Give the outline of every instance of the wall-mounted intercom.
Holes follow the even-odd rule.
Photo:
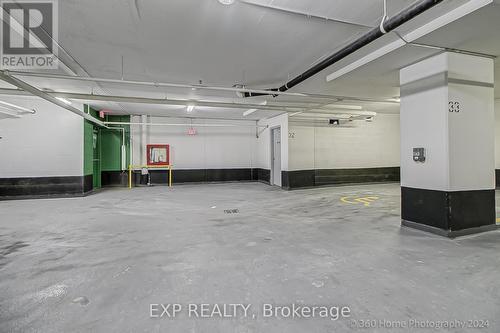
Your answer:
[[[421,162],[421,163],[425,162],[426,158],[425,153],[425,148],[413,148],[413,160],[416,162]]]

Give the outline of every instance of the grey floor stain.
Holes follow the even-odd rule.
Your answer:
[[[72,300],[73,303],[77,303],[78,304],[84,306],[88,305],[90,302],[88,298],[84,296],[80,296]]]
[[[8,255],[18,251],[22,248],[29,246],[29,244],[22,241],[17,241],[13,243],[8,245],[1,248],[0,249],[0,258]]]

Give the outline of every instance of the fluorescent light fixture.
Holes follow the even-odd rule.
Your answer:
[[[250,109],[246,111],[243,114],[243,116],[247,116],[259,110],[257,109]],[[267,100],[264,101],[260,103],[259,104],[263,106],[267,105]]]
[[[408,33],[402,37],[405,41],[410,43],[440,28],[465,16],[493,2],[493,0],[471,0],[461,6],[456,8],[420,27]],[[385,55],[407,44],[403,40],[398,39],[357,60],[333,73],[327,76],[326,81],[329,82],[334,80],[348,73]]]
[[[10,108],[2,106],[0,106],[0,119],[7,118],[20,118],[20,117],[15,111],[10,109]],[[6,110],[1,110],[4,109]]]
[[[195,106],[195,105],[190,104],[188,105],[187,106],[187,112],[190,113],[194,110]]]
[[[289,116],[295,116],[299,118],[327,118],[350,119],[363,119],[371,117],[375,117],[377,113],[369,111],[359,111],[361,112],[337,113],[322,113],[304,112],[299,114],[295,113]]]
[[[362,106],[356,105],[351,105],[333,104],[329,104],[323,107],[326,109],[338,109],[355,110],[362,110]]]
[[[0,106],[1,106],[7,109],[12,109],[19,113],[29,113],[33,114],[37,111],[23,107],[6,102],[2,101],[0,101]]]
[[[234,0],[218,0],[219,2],[220,3],[224,5],[231,5],[236,1]]]
[[[62,102],[68,105],[70,105],[73,103],[67,99],[61,97],[57,97],[55,98]]]
[[[360,67],[381,57],[405,45],[405,42],[400,39],[390,43],[359,59],[350,64],[331,74],[327,76],[326,80],[329,82],[334,80]]]
[[[338,114],[346,114],[358,116],[376,116],[376,112],[369,111],[353,110],[335,110],[317,109],[313,109],[308,112],[304,112],[301,114],[308,114],[311,112],[316,113],[319,113],[327,115]],[[327,111],[332,111],[330,112]]]
[[[247,116],[259,110],[256,109],[250,109],[246,111],[243,113],[243,116]]]
[[[343,119],[347,120],[352,118],[352,116],[348,114],[330,114],[312,113],[303,113],[295,117],[300,119],[304,118],[327,119],[333,118],[338,119]]]

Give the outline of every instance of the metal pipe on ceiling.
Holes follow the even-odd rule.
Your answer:
[[[57,98],[75,99],[85,101],[99,101],[122,102],[131,103],[179,105],[184,106],[194,103],[190,101],[176,100],[155,99],[136,97],[112,96],[108,96],[88,94],[79,94],[63,92],[43,92],[47,95]],[[330,108],[326,105],[324,109],[310,108],[297,108],[285,109],[275,106],[270,110],[262,110],[267,111],[290,113],[290,116],[305,115],[310,112],[321,112],[327,115],[336,114],[340,113],[358,115],[358,114],[367,115],[370,111],[353,110],[341,107],[337,108]],[[232,103],[202,102],[198,106],[238,108],[245,109],[251,107],[257,107],[262,108],[265,106],[258,105],[260,106],[246,104]],[[5,93],[15,95],[26,95],[26,92],[18,89],[0,89],[0,94]],[[193,116],[189,117],[185,116],[168,116],[167,117],[178,118],[201,119],[241,120],[239,119],[232,119],[212,117],[197,117]],[[86,114],[86,116],[92,117],[91,116]]]
[[[100,95],[63,92],[50,92],[46,94],[56,97],[88,101],[102,101],[126,103],[143,104],[171,105],[178,106],[187,106],[191,105],[205,107],[237,109],[249,109],[254,108],[263,111],[267,111],[300,112],[305,112],[311,109],[310,108],[274,105],[264,105],[257,104],[221,102],[201,101],[184,100],[162,99],[139,97],[119,96]],[[350,109],[346,109],[338,108],[339,109],[327,108],[326,111],[342,110],[351,111]]]
[[[454,48],[426,44],[414,42],[411,42],[407,40],[400,34],[396,31],[395,32],[395,33],[398,37],[401,40],[407,45],[424,48],[432,49],[441,51],[445,52],[449,52],[469,55],[495,59],[497,58],[497,56],[490,54],[479,52]]]
[[[165,99],[129,96],[119,96],[105,95],[87,94],[56,91],[39,91],[49,96],[75,100],[90,101],[116,102],[138,104],[168,105],[185,107],[191,105],[195,106],[221,108],[244,109],[257,108],[263,111],[278,111],[295,112],[308,110],[310,108],[284,105],[273,105],[263,106],[259,104],[240,103],[230,102],[217,102],[194,100]],[[16,89],[0,88],[0,94],[19,96],[32,96],[21,89]]]
[[[169,105],[178,106],[212,107],[217,108],[243,109],[256,108],[265,111],[277,111],[294,112],[306,110],[304,107],[272,106],[268,105],[264,106],[258,104],[254,104],[227,102],[200,101],[171,99],[164,99],[141,97],[119,96],[86,94],[63,92],[50,92],[49,95],[70,99],[90,101],[102,101],[123,103],[144,104]]]
[[[280,12],[294,15],[303,16],[309,19],[311,18],[320,20],[324,22],[333,22],[353,26],[360,28],[372,28],[372,26],[367,25],[360,22],[349,21],[331,17],[318,15],[287,8],[281,6],[273,5],[271,0],[271,4],[264,4],[247,0],[240,0],[241,3],[249,5],[266,9],[274,10]]]
[[[55,97],[40,90],[19,79],[8,74],[8,71],[0,71],[0,79],[14,86],[32,94],[48,101],[58,106],[78,115],[91,122],[97,125],[103,127],[107,126],[102,122],[88,114],[84,113],[85,112],[79,110],[74,107],[59,100]]]
[[[239,109],[257,109],[260,111],[284,112],[288,113],[307,112],[311,110],[330,112],[336,112],[345,111],[345,113],[353,112],[353,110],[344,108],[328,108],[322,109],[273,105],[248,104],[221,102],[199,101],[164,99],[159,99],[139,97],[96,95],[59,92],[50,92],[51,96],[87,101],[104,101],[124,103],[143,104],[169,105],[180,106],[187,106],[191,105],[205,107]]]
[[[186,106],[191,105],[198,106],[217,107],[212,103],[224,103],[226,108],[227,107],[235,106],[232,108],[245,109],[259,105],[257,104],[226,102],[215,102],[195,100],[164,99],[140,97],[118,96],[104,95],[88,94],[76,93],[61,91],[53,91],[41,90],[45,93],[55,97],[59,97],[68,99],[85,100],[99,101],[116,102],[114,101],[133,103],[148,104],[146,103],[157,104],[179,106]],[[0,95],[17,96],[31,96],[33,95],[21,89],[0,88]],[[285,105],[278,104],[271,104],[272,109],[263,111],[281,111],[285,108],[300,109],[304,110],[309,108],[312,106]],[[393,103],[389,101],[386,103]]]
[[[9,71],[11,75],[30,77],[46,78],[66,80],[120,84],[138,85],[142,86],[163,87],[184,88],[205,90],[222,91],[242,93],[252,93],[254,97],[259,93],[263,95],[269,95],[268,90],[242,88],[234,87],[229,88],[227,87],[211,86],[184,84],[140,81],[111,79],[62,75],[58,74],[15,71]],[[385,99],[364,98],[360,97],[346,96],[329,95],[300,92],[279,92],[279,91],[272,94],[289,96],[315,98],[320,99],[329,99],[335,102],[346,101],[365,102],[388,103],[394,103],[394,101]]]
[[[220,91],[240,93],[261,93],[265,94],[267,90],[252,89],[233,87],[224,87],[189,84],[170,83],[149,81],[126,80],[120,79],[112,79],[88,77],[74,76],[46,73],[41,73],[18,71],[9,71],[13,75],[31,77],[46,78],[66,80],[107,83],[114,84],[124,84],[155,87],[160,87],[181,88]],[[329,99],[337,101],[338,97],[329,95],[298,92],[277,92],[278,95],[292,96],[297,97],[307,97],[321,99]]]
[[[156,114],[152,115],[148,115],[155,118],[179,119],[198,120],[209,120],[230,121],[234,121],[251,122],[255,122],[260,120],[258,119],[229,118],[225,117],[224,118],[218,117],[209,117],[203,116],[204,117],[190,116],[163,115],[159,115]],[[142,114],[129,114],[132,116],[139,116]]]
[[[366,98],[347,96],[337,96],[339,101],[360,102],[376,103],[393,104],[399,104],[399,101],[392,98],[388,99],[382,99]],[[68,93],[70,92],[44,91],[48,94],[51,94],[58,97],[69,96],[69,94],[77,96],[73,99],[84,99],[83,96],[92,96],[92,100],[99,100],[95,97],[109,97],[105,95],[85,94]],[[0,88],[0,95],[25,96],[30,96],[30,94],[26,92],[21,89]],[[198,101],[181,100],[182,104],[172,104],[175,105],[180,105],[185,106],[194,102],[200,102]],[[250,108],[258,104],[237,103],[243,107],[240,108]],[[275,107],[283,107],[283,105],[279,104],[267,104]],[[286,105],[286,107],[297,108],[301,108],[296,105]],[[262,108],[262,105],[259,105],[259,110],[268,111],[272,110],[266,110]],[[302,109],[310,109],[312,106],[303,106]],[[329,109],[328,104],[322,104],[327,108],[325,109]],[[160,101],[164,101],[167,99],[155,99]],[[152,104],[158,104],[157,102]],[[168,104],[166,103],[160,103],[163,104]],[[204,106],[200,104],[199,106]],[[277,111],[282,111],[281,109]]]
[[[246,97],[250,97],[266,95],[275,95],[286,91],[299,84],[330,66],[334,64],[388,33],[445,0],[421,0],[401,11],[393,17],[384,19],[379,27],[374,28],[356,40],[315,65],[278,88],[269,89],[264,94],[260,93],[255,93],[248,92],[243,95]]]
[[[140,125],[151,126],[170,126],[193,127],[239,127],[264,128],[268,128],[268,125],[255,125],[233,124],[202,124],[180,123],[160,123],[138,122],[103,122],[107,125],[135,125],[142,126]]]

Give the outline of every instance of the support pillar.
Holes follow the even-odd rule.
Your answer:
[[[450,237],[496,229],[495,203],[494,114],[494,64],[492,59],[462,54],[445,52],[404,68],[400,72],[401,94],[401,189],[402,225],[417,228]]]
[[[141,151],[140,164],[142,165],[146,165],[147,163],[147,156],[146,147],[148,143],[147,137],[148,135],[148,127],[146,124],[148,121],[148,116],[146,115],[141,115],[141,123],[142,123],[141,128],[141,132],[140,153]]]

